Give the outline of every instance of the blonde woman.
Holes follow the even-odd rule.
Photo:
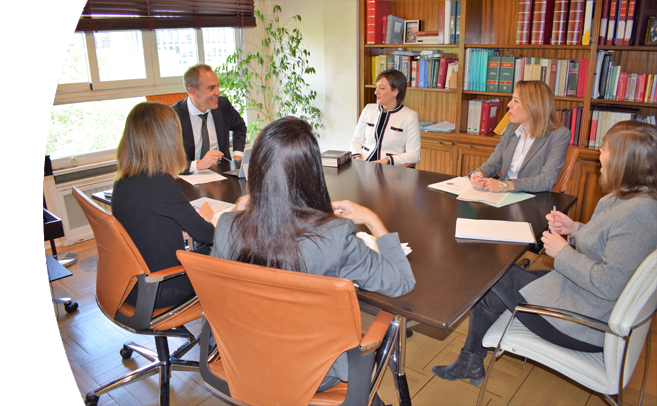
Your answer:
[[[187,232],[195,241],[205,245],[198,250],[209,254],[215,228],[209,221],[214,213],[207,203],[196,211],[185,196],[175,179],[180,172],[186,169],[186,159],[183,147],[180,123],[177,115],[172,108],[160,103],[144,102],[135,106],[128,115],[123,135],[117,149],[118,171],[112,198],[112,212],[125,228],[144,259],[151,272],[155,272],[179,265],[175,252],[184,248],[183,231]],[[186,274],[160,283],[155,304],[158,308],[178,305],[193,295],[194,291]],[[130,304],[136,305],[137,289],[137,285],[125,300]]]
[[[549,87],[542,81],[520,81],[516,84],[512,99],[508,104],[510,120],[514,125],[508,125],[494,151],[487,161],[470,175],[473,188],[496,192],[519,191],[526,192],[536,192],[551,191],[565,163],[566,152],[571,139],[571,132],[557,120],[553,94]],[[495,178],[501,169],[499,179]]]

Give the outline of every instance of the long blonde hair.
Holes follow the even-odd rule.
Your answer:
[[[516,83],[515,88],[519,99],[528,112],[532,120],[531,137],[535,139],[544,137],[551,131],[558,129],[561,125],[556,116],[554,97],[551,90],[548,85],[541,81],[520,81]]]
[[[157,102],[143,102],[136,105],[130,112],[126,120],[125,128],[117,150],[118,170],[117,179],[132,177],[142,172],[146,172],[148,176],[166,173],[175,177],[186,168],[186,157],[183,146],[181,125],[177,114],[170,106]]]

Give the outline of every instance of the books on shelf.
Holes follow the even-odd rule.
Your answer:
[[[612,57],[614,52],[602,50],[597,53],[595,78],[592,99],[598,99],[633,102],[648,103],[657,103],[656,80],[657,74],[645,73],[637,73],[623,72],[621,65],[615,65]]]
[[[384,31],[382,25],[384,18],[391,13],[392,7],[392,2],[381,0],[367,0],[366,7],[366,22],[367,26],[366,33],[366,44],[383,44],[386,38],[382,36]]]
[[[343,165],[351,160],[351,151],[345,151],[329,150],[321,153],[321,160],[323,166],[336,167]]]
[[[501,105],[500,99],[480,100],[474,99],[469,101],[468,106],[468,119],[467,132],[471,134],[483,134],[492,133],[497,124],[497,118]]]
[[[387,15],[386,44],[403,44],[403,35],[405,23],[405,19],[392,15]]]
[[[581,41],[584,23],[585,4],[585,0],[570,0],[566,39],[566,45],[580,45]]]
[[[550,44],[551,34],[552,36],[553,21],[555,10],[555,0],[534,0],[532,19],[531,45],[539,45]]]
[[[518,0],[518,14],[517,21],[516,40],[516,44],[521,45],[526,45],[530,44],[530,34],[532,26],[531,24],[533,0]]]
[[[550,40],[551,45],[565,45],[568,16],[569,7],[569,0],[556,0],[554,6],[554,10],[552,30],[551,41]]]
[[[598,42],[599,45],[616,45],[620,46],[637,45],[644,45],[645,41],[645,35],[649,16],[653,15],[657,15],[657,3],[653,0],[603,0],[599,35]]]
[[[639,110],[638,108],[630,108],[609,106],[611,107],[597,108],[593,109],[589,136],[584,145],[589,148],[594,149],[600,149],[604,136],[613,125],[620,121],[633,120],[637,119]]]
[[[555,45],[590,45],[590,36],[592,31],[591,27],[593,20],[594,0],[518,0],[518,9],[516,33],[516,45],[544,45],[548,44]]]

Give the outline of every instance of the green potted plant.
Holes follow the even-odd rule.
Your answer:
[[[254,14],[258,21],[264,25],[264,37],[259,45],[255,44],[248,53],[240,49],[228,57],[225,63],[215,69],[220,81],[222,92],[242,115],[248,109],[256,112],[258,118],[248,125],[247,142],[251,142],[265,125],[283,116],[294,115],[308,122],[316,130],[322,127],[320,110],[312,106],[317,94],[305,81],[303,75],[315,74],[315,69],[308,64],[309,51],[301,46],[303,36],[294,23],[302,20],[298,14],[283,22],[280,20],[281,6],[275,5],[270,15],[266,15],[256,8]]]

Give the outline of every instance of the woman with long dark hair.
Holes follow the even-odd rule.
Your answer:
[[[265,127],[256,139],[252,152],[249,169],[249,194],[237,201],[236,211],[223,214],[217,223],[215,243],[211,255],[222,258],[275,268],[351,279],[362,289],[394,297],[406,294],[414,288],[415,280],[409,263],[401,248],[397,233],[389,233],[377,215],[368,209],[349,201],[331,203],[324,179],[319,148],[310,126],[304,121],[294,117],[288,117],[277,120]],[[346,354],[342,354],[331,369],[320,389],[327,389],[341,380],[346,381],[348,371]],[[361,239],[357,237],[355,224],[365,224],[376,238],[379,252],[369,249]]]
[[[616,302],[635,271],[647,256],[657,248],[657,126],[635,121],[625,121],[614,125],[604,137],[600,155],[601,171],[601,185],[609,194],[601,198],[588,224],[576,222],[563,213],[553,212],[546,215],[551,232],[545,231],[542,237],[547,255],[554,257],[554,268],[550,271],[528,271],[514,265],[471,310],[468,335],[458,359],[450,365],[433,367],[432,372],[444,380],[469,379],[471,384],[478,385],[485,376],[483,361],[488,351],[482,347],[482,340],[489,328],[505,310],[514,310],[517,304],[526,303],[569,310],[603,321],[607,321]],[[559,319],[519,312],[516,317],[527,328],[544,339],[566,348],[584,352],[601,352],[605,333]],[[561,235],[570,235],[575,241],[574,249]]]

